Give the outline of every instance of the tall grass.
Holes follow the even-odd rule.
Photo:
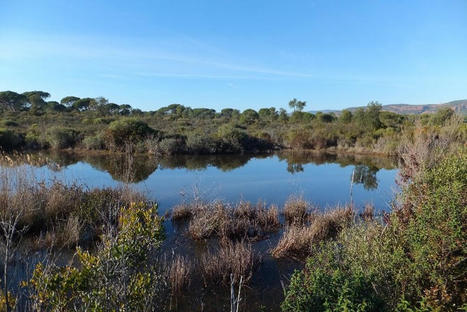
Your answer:
[[[257,264],[259,263],[260,259],[254,252],[251,244],[244,241],[234,242],[223,242],[220,247],[214,251],[210,251],[202,256],[200,263],[203,278],[206,285],[211,284],[216,284],[221,280],[225,285],[229,285],[231,274],[234,280],[238,280],[242,277],[245,282],[249,281]]]
[[[215,237],[225,239],[242,240],[240,239],[255,240],[260,239],[268,233],[274,232],[280,227],[279,214],[277,206],[272,205],[268,208],[263,202],[253,205],[247,202],[241,202],[234,206],[218,201],[210,202],[200,202],[196,201],[194,203],[176,206],[172,214],[172,220],[189,220],[189,225],[188,230],[191,237],[196,240]]]
[[[346,227],[352,223],[354,216],[354,210],[350,207],[338,207],[322,214],[315,213],[309,223],[294,223],[288,226],[277,244],[271,251],[272,255],[277,258],[284,257],[294,257],[303,258],[312,254],[312,249],[320,244],[318,243],[334,238]]]
[[[143,195],[126,187],[95,189],[91,189],[81,184],[67,184],[57,179],[49,181],[38,179],[32,171],[20,167],[16,168],[8,168],[0,170],[0,206],[4,214],[22,210],[18,225],[28,230],[24,234],[36,240],[36,247],[54,246],[59,247],[72,247],[80,243],[87,243],[97,238],[103,231],[105,226],[116,225],[118,213],[121,208],[127,206],[133,201],[146,201]]]

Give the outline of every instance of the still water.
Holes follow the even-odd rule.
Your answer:
[[[156,159],[156,157],[101,154],[53,153],[28,155],[27,162],[14,162],[21,169],[30,170],[40,179],[59,179],[69,183],[79,183],[91,187],[117,186],[123,183],[128,183],[159,203],[162,215],[180,202],[189,201],[195,197],[207,200],[222,200],[235,203],[241,200],[246,200],[254,203],[260,201],[281,206],[291,196],[301,196],[318,207],[324,209],[353,201],[356,209],[361,210],[366,203],[374,204],[377,212],[390,209],[389,204],[397,190],[395,181],[397,174],[397,164],[395,160],[381,157],[352,155],[282,152],[265,155],[175,156]],[[282,234],[281,230],[252,245],[255,253],[262,255],[261,262],[244,293],[242,311],[280,311],[280,304],[283,299],[282,284],[287,284],[293,270],[302,268],[304,264],[290,259],[273,259],[267,251],[276,244]],[[199,311],[208,312],[229,311],[229,289],[224,287],[203,287],[200,276],[194,275],[189,289],[172,301],[172,310],[186,312]],[[188,238],[183,229],[167,220],[164,225],[167,236],[161,249],[165,254],[184,254],[195,262],[209,249],[210,241],[196,242]],[[19,269],[14,279],[25,280],[37,259],[29,257],[24,266]]]
[[[367,203],[373,204],[377,211],[389,209],[389,203],[397,190],[395,180],[397,172],[396,162],[392,159],[372,156],[344,155],[288,152],[264,155],[171,156],[159,159],[147,156],[132,156],[100,154],[88,155],[69,153],[41,154],[37,156],[38,162],[33,166],[29,165],[38,177],[45,179],[55,178],[70,182],[77,182],[93,187],[115,186],[122,183],[129,183],[152,199],[158,202],[162,213],[178,203],[189,200],[196,196],[206,200],[224,200],[230,202],[245,200],[255,203],[260,200],[270,204],[282,205],[290,196],[301,196],[318,207],[324,208],[350,202],[352,188],[352,198],[357,209],[361,208]]]

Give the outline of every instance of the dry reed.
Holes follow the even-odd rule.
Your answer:
[[[255,240],[263,237],[268,233],[275,231],[280,227],[278,208],[275,206],[266,207],[262,202],[255,205],[245,202],[241,202],[234,207],[220,202],[214,202],[198,206],[191,210],[191,218],[188,231],[193,239],[202,239],[214,237],[225,239],[241,240],[242,239]],[[176,214],[187,214],[185,211]]]
[[[271,251],[272,256],[279,258],[287,256],[301,258],[308,256],[311,252],[314,245],[320,242],[330,239],[335,238],[341,230],[352,222],[354,213],[351,207],[339,207],[322,214],[315,214],[309,225],[307,224],[292,224],[286,229],[278,243]]]
[[[226,242],[222,244],[216,252],[209,252],[202,257],[200,263],[203,277],[205,284],[214,283],[221,281],[226,285],[229,283],[231,273],[235,280],[239,280],[242,275],[245,282],[249,281],[252,276],[254,270],[260,259],[258,257],[254,252],[251,244],[244,241],[238,242]]]
[[[177,255],[172,260],[169,270],[169,278],[171,289],[173,294],[178,294],[189,286],[191,282],[191,276],[193,269],[193,265],[191,261],[185,256]]]
[[[290,225],[294,224],[296,225],[300,224],[304,224],[307,220],[310,214],[310,206],[303,198],[299,197],[290,197],[287,201],[284,206],[284,210],[283,210],[286,222]]]

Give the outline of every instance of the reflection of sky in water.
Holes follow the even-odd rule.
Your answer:
[[[236,202],[242,199],[254,202],[263,200],[269,203],[283,204],[290,195],[301,195],[307,200],[321,207],[331,206],[348,202],[350,197],[350,181],[355,165],[342,166],[336,163],[325,163],[319,165],[312,163],[302,165],[303,171],[292,174],[287,171],[287,162],[275,156],[266,158],[252,158],[244,166],[225,172],[213,166],[209,166],[203,170],[173,169],[157,169],[144,181],[135,184],[137,188],[159,202],[162,211],[183,200],[192,198],[195,192],[207,199],[221,199]],[[76,181],[92,187],[114,186],[119,184],[107,172],[99,170],[84,162],[78,162],[64,168],[60,171],[55,172],[45,167],[34,170],[39,178],[49,178],[53,176],[68,182]],[[388,210],[388,203],[394,196],[396,170],[379,169],[376,174],[378,187],[374,189],[365,189],[363,184],[353,184],[353,199],[359,209],[366,203],[373,203],[378,210],[384,209]]]

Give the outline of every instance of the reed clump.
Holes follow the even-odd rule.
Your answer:
[[[365,206],[363,212],[359,214],[361,218],[366,221],[371,221],[374,219],[375,213],[375,209],[373,205],[369,203],[368,202]]]
[[[259,256],[254,253],[251,243],[244,241],[234,242],[228,241],[222,243],[216,251],[210,251],[203,255],[200,261],[200,265],[204,282],[207,285],[213,283],[217,283],[221,280],[227,286],[229,282],[231,273],[235,281],[239,280],[242,275],[243,279],[247,283],[251,278],[255,268],[259,264],[260,260]]]
[[[292,257],[303,258],[310,255],[314,246],[319,243],[336,237],[341,231],[352,223],[354,216],[354,210],[350,207],[339,207],[321,214],[316,213],[311,217],[309,222],[299,224],[295,223],[287,227],[277,245],[271,250],[271,254],[276,258],[285,257]]]
[[[290,197],[285,204],[283,211],[286,222],[290,225],[294,224],[297,225],[306,223],[311,213],[311,208],[308,202],[306,202],[303,198],[299,197]]]
[[[181,220],[180,215],[189,216],[189,222],[188,231],[191,237],[196,240],[216,237],[223,239],[239,240],[243,239],[252,240],[256,240],[262,238],[269,233],[273,232],[280,228],[279,214],[277,206],[273,205],[268,208],[263,202],[253,205],[247,202],[241,202],[233,207],[222,202],[217,201],[200,205],[192,205],[189,213],[183,208],[177,208],[175,220]]]
[[[188,257],[180,255],[176,255],[172,260],[168,272],[169,280],[171,288],[173,294],[179,294],[190,285],[194,266],[192,262]]]
[[[120,208],[129,206],[132,201],[145,201],[144,196],[126,187],[97,189],[90,189],[83,185],[77,184],[67,184],[59,180],[45,181],[39,180],[31,173],[11,168],[0,172],[0,205],[3,214],[7,214],[21,211],[18,227],[26,229],[23,235],[32,237],[39,247],[72,247],[78,244],[92,242],[109,226],[116,226]]]

